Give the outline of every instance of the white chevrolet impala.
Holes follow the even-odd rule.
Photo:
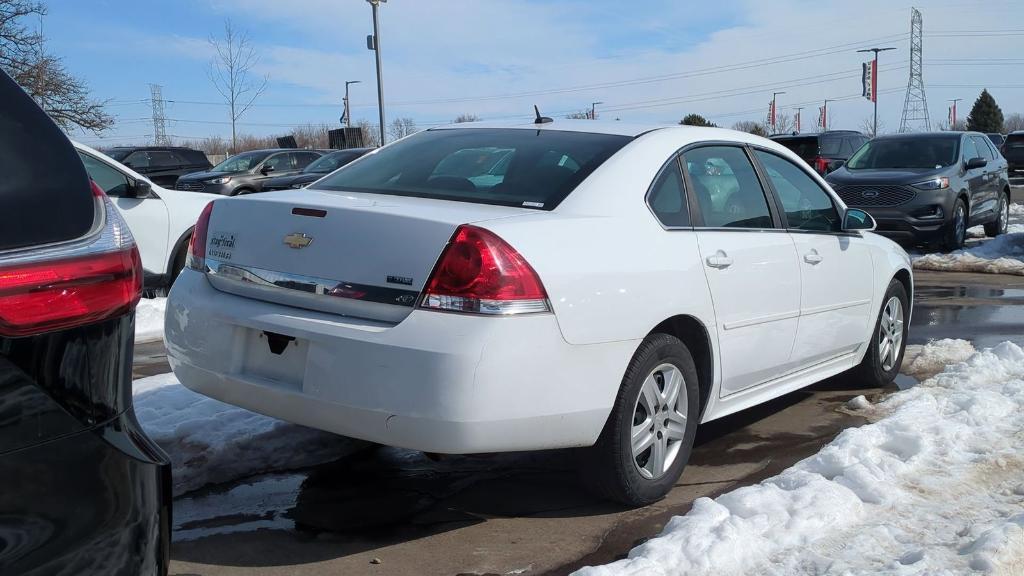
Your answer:
[[[885,385],[896,376],[902,359],[913,291],[910,259],[900,247],[870,232],[875,223],[865,212],[846,208],[824,181],[790,151],[764,138],[721,129],[542,119],[522,125],[466,124],[420,132],[369,154],[305,189],[211,202],[195,228],[188,265],[169,294],[165,330],[171,367],[186,386],[211,397],[285,420],[383,444],[441,453],[469,453],[584,447],[584,479],[602,494],[633,506],[656,501],[674,485],[688,460],[697,425],[749,407],[847,370],[856,370],[866,384]]]

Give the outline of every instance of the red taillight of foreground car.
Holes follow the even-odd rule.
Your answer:
[[[66,329],[87,324],[128,312],[137,304],[141,296],[143,279],[141,259],[130,233],[101,190],[93,184],[93,191],[99,210],[105,213],[105,228],[99,232],[92,243],[77,250],[73,248],[50,259],[19,261],[0,266],[0,335],[15,337]]]
[[[203,209],[198,219],[189,242],[188,250],[187,265],[189,268],[206,273],[206,267],[205,256],[208,234],[209,221],[211,216],[214,202],[210,201]]]
[[[813,163],[815,170],[821,175],[825,175],[828,171],[829,166],[830,162],[829,159],[821,157],[815,157]]]
[[[546,312],[550,311],[545,290],[536,272],[514,248],[490,231],[470,225],[463,225],[458,228],[442,254],[427,283],[421,303],[422,308],[470,313],[500,315]]]

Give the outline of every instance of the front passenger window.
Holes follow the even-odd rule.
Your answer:
[[[764,192],[753,167],[743,148],[728,146],[706,146],[687,151],[683,156],[693,189],[692,192],[700,208],[704,227],[757,228],[774,228]]]
[[[789,229],[835,232],[842,230],[838,213],[830,197],[806,172],[791,162],[769,152],[757,150],[756,154],[783,205]]]

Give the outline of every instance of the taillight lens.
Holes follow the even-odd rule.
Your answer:
[[[187,266],[192,269],[205,273],[206,269],[205,254],[207,242],[209,221],[211,216],[214,203],[211,201],[205,206],[198,219],[190,239],[188,251]]]
[[[41,256],[0,265],[0,335],[18,337],[71,328],[129,312],[138,302],[142,293],[143,273],[141,260],[132,235],[107,197],[93,184],[102,229],[88,240],[65,249],[54,249],[52,258],[40,250]]]
[[[536,272],[514,248],[490,231],[470,225],[462,225],[457,229],[436,265],[427,283],[421,303],[422,308],[470,313],[500,315],[545,312],[550,311],[545,290]]]
[[[816,157],[814,160],[814,165],[815,169],[819,174],[824,175],[827,173],[829,165],[829,159],[821,157]]]

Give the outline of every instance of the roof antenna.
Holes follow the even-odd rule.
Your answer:
[[[542,124],[554,122],[550,117],[546,117],[542,116],[537,105],[534,105],[535,113],[536,117],[534,121],[535,124]]]

